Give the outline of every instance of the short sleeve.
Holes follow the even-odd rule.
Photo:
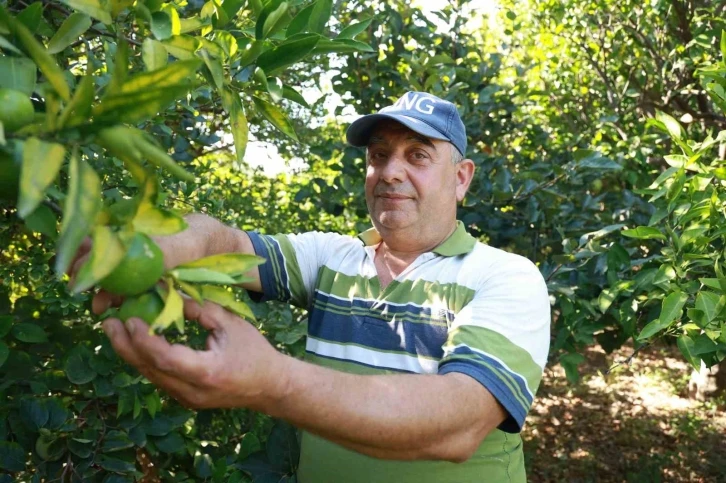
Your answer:
[[[302,308],[307,308],[310,303],[320,267],[325,263],[330,253],[335,249],[334,245],[341,237],[333,233],[311,232],[296,234],[263,235],[256,232],[246,232],[250,237],[256,254],[267,260],[259,268],[262,290],[262,300],[277,300],[290,303]]]
[[[546,284],[538,269],[527,259],[514,255],[508,255],[505,260],[498,262],[479,285],[472,300],[457,314],[449,330],[438,372],[442,374],[457,372],[467,374],[485,386],[510,415],[498,428],[513,434],[521,430],[542,376],[548,353],[550,336],[550,306]]]

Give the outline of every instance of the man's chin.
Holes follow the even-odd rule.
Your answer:
[[[415,223],[411,216],[400,212],[384,212],[377,217],[377,220],[374,224],[379,231],[384,230],[399,230],[411,227]]]

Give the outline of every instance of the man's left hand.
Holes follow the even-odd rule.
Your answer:
[[[185,300],[185,317],[189,320],[196,320],[210,332],[204,351],[197,351],[180,344],[170,344],[164,337],[149,334],[148,326],[141,320],[132,318],[125,325],[118,319],[109,319],[103,322],[103,327],[117,353],[153,383],[165,390],[184,405],[192,408],[247,407],[260,410],[264,408],[266,402],[280,397],[284,392],[287,357],[275,350],[258,330],[248,322],[228,312],[216,304],[208,302],[201,306],[192,300]]]

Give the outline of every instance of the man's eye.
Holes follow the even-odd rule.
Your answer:
[[[426,154],[422,152],[414,152],[412,155],[413,159],[418,160],[423,160],[427,158]]]

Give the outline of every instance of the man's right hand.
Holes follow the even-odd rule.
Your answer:
[[[254,249],[248,235],[243,231],[229,227],[206,215],[198,214],[192,214],[185,217],[188,226],[186,230],[172,235],[152,237],[164,255],[164,265],[166,269],[173,268],[181,264],[216,254],[227,253],[243,253],[254,254]],[[112,306],[118,306],[123,301],[123,297],[101,290],[94,297],[92,303],[92,311],[96,314],[100,314]],[[70,266],[68,273],[72,284],[80,268],[87,260],[90,254],[92,246],[92,241],[88,238],[83,241]],[[260,291],[259,271],[256,266],[247,275],[255,280],[243,286],[249,290]]]

